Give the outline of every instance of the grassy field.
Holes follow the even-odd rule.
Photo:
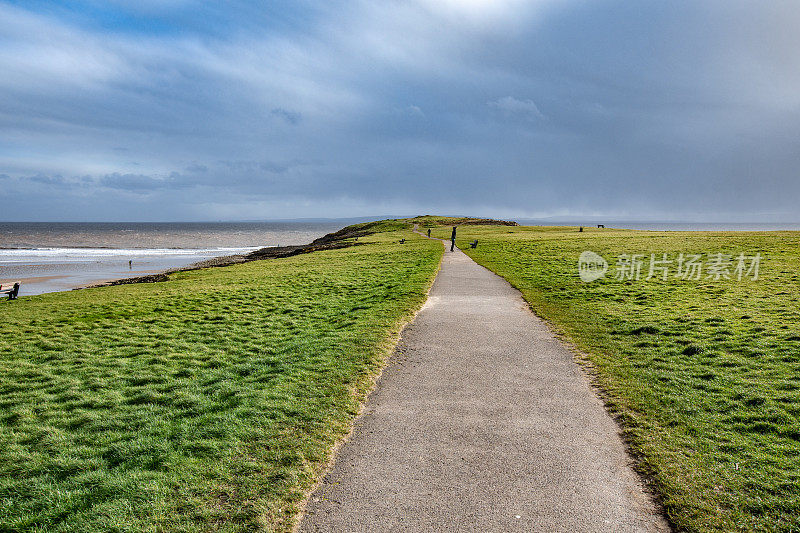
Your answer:
[[[534,310],[585,354],[610,405],[619,416],[634,451],[642,456],[641,468],[649,473],[674,525],[687,531],[800,531],[800,239],[797,232],[745,233],[680,233],[590,229],[580,233],[574,228],[488,227],[460,226],[457,244],[478,262],[499,274],[519,288]],[[762,255],[759,279],[719,279],[682,280],[670,274],[666,282],[657,276],[646,280],[651,252],[675,260],[679,253]],[[577,262],[581,251],[594,251],[609,261],[609,273],[601,280],[585,283],[578,278]],[[621,254],[646,254],[641,280],[616,279],[616,258]],[[434,237],[449,238],[450,227],[435,228]],[[478,248],[470,251],[467,242],[478,238]]]
[[[405,223],[384,223],[378,228],[387,232],[359,239],[370,244],[275,260],[175,274],[167,282],[129,285],[43,295],[0,303],[0,456],[0,531],[227,531],[290,529],[301,501],[327,459],[333,444],[346,432],[402,324],[423,302],[440,260],[442,245],[412,234]]]

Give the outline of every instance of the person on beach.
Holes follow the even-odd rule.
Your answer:
[[[129,270],[132,270],[132,260],[129,260]]]
[[[452,230],[451,239],[451,252],[454,251],[456,235],[456,226],[453,226]]]

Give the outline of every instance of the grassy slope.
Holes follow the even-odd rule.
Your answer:
[[[522,291],[532,308],[576,344],[589,358],[613,409],[619,413],[634,449],[643,455],[643,467],[650,470],[672,520],[680,528],[693,531],[800,531],[800,310],[798,306],[800,258],[797,233],[665,233],[591,229],[579,234],[575,228],[494,227],[460,227],[458,244],[478,262],[501,275]],[[669,253],[673,260],[678,252],[753,254],[760,251],[763,256],[760,281],[618,281],[611,279],[585,284],[577,277],[577,258],[584,249],[600,253],[612,264],[620,253]],[[450,228],[437,228],[433,235],[448,239]],[[479,248],[470,251],[466,242],[478,238]]]
[[[369,245],[228,267],[175,274],[165,283],[129,285],[45,295],[0,302],[0,319],[5,334],[0,343],[0,531],[168,531],[289,529],[305,492],[313,484],[335,441],[345,433],[402,324],[423,302],[441,256],[441,246],[403,230],[360,238]],[[382,224],[382,230],[398,230],[407,224]]]

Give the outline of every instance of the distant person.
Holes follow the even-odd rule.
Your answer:
[[[427,231],[427,235],[429,239],[431,236],[431,230],[430,227]]]
[[[453,226],[452,230],[451,239],[451,252],[454,251],[456,235],[456,226]]]
[[[132,260],[129,260],[129,270],[132,270]]]

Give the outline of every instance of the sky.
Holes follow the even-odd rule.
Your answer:
[[[635,220],[756,221],[800,221],[800,3],[795,1],[418,0],[299,0],[202,2],[191,0],[75,0],[70,2],[0,1],[0,221],[105,221],[249,220],[423,214],[428,213],[512,218],[587,217]]]

